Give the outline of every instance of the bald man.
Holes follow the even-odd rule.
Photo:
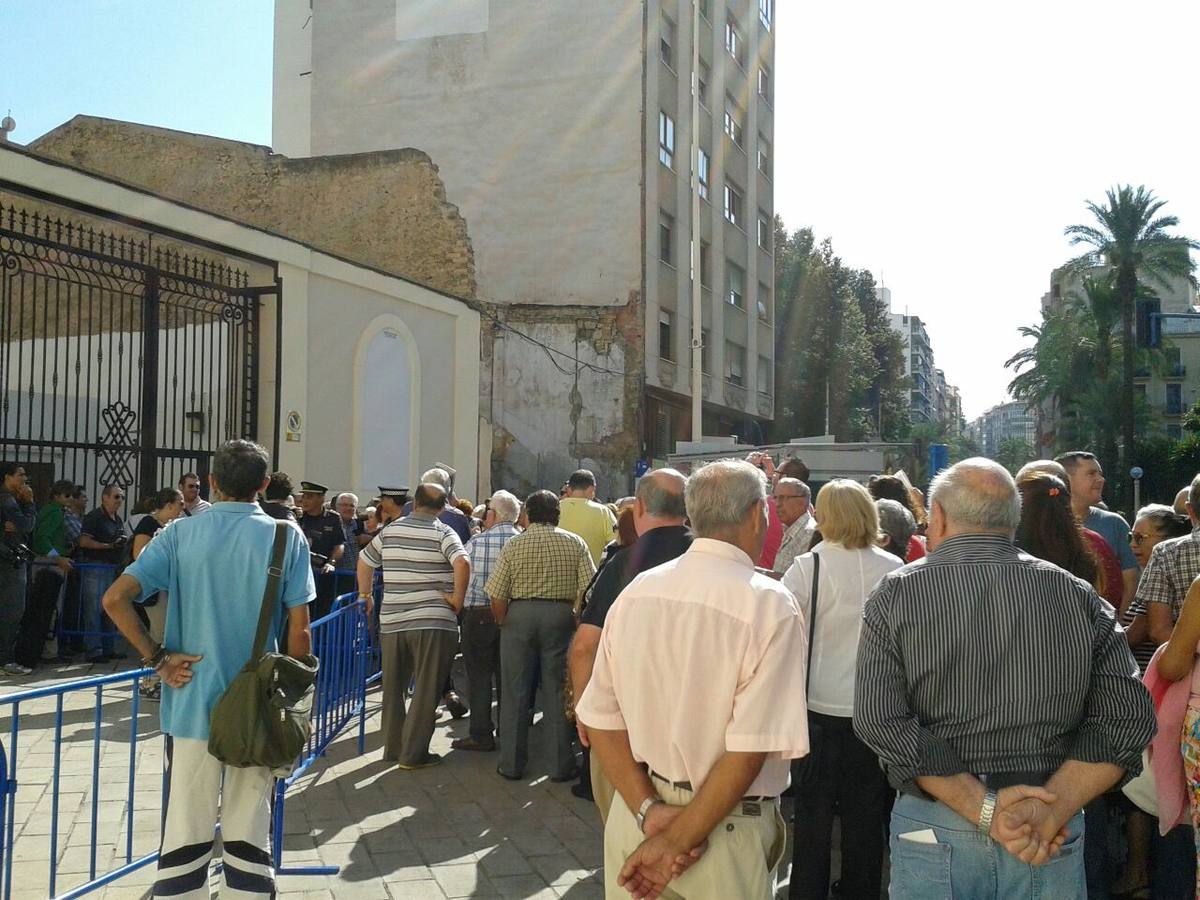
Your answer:
[[[622,590],[640,573],[681,556],[691,544],[692,537],[685,524],[684,492],[687,478],[674,469],[659,469],[648,473],[638,482],[634,504],[634,526],[639,536],[636,542],[619,553],[601,570],[592,587],[570,650],[569,667],[573,694],[576,700],[581,697],[591,676],[605,619]],[[590,780],[591,794],[599,808],[602,820],[606,820],[615,790],[587,751],[589,744],[586,727],[581,723],[576,723],[580,740],[585,749],[585,767],[591,768],[582,775]],[[571,792],[582,798],[588,798],[588,782],[583,780]]]

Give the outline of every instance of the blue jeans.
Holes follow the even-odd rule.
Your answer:
[[[104,622],[102,614],[102,597],[115,580],[115,569],[110,567],[96,568],[81,565],[79,576],[81,613],[81,629],[85,634],[84,639],[87,657],[91,658],[106,654],[111,655],[114,651],[114,640],[111,634],[111,627]]]
[[[905,794],[898,798],[892,813],[890,835],[891,870],[890,893],[891,900],[1008,900],[1078,900],[1086,896],[1083,856],[1083,813],[1076,814],[1068,824],[1069,836],[1057,857],[1042,866],[1030,866],[1022,863],[990,839],[979,834],[975,826],[944,805]],[[901,835],[927,829],[934,830],[937,842],[932,844],[903,839]]]

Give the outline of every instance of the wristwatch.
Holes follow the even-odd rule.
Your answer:
[[[648,796],[643,801],[635,815],[637,825],[640,831],[644,834],[644,828],[645,818],[648,811],[654,804],[661,802],[660,798],[653,796]]]
[[[985,795],[981,808],[980,815],[977,827],[978,832],[983,835],[989,835],[995,811],[997,800],[997,792],[989,790]]]

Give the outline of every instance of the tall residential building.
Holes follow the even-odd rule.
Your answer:
[[[426,152],[438,168],[447,196],[467,222],[484,325],[480,390],[481,472],[491,471],[493,484],[518,489],[556,484],[579,464],[597,469],[605,495],[627,491],[636,457],[663,458],[677,439],[690,439],[692,275],[702,282],[705,434],[740,432],[752,438],[773,415],[773,200],[775,0],[698,0],[699,29],[694,28],[693,0],[645,0],[641,3],[562,3],[555,0],[276,0],[273,149],[288,156],[313,156],[410,147]],[[692,235],[692,204],[699,194],[700,234]],[[692,133],[698,136],[695,191],[692,182]],[[699,272],[691,272],[692,240],[698,240]],[[692,87],[699,95],[699,119],[693,123]]]
[[[1182,437],[1182,417],[1200,398],[1200,319],[1165,318],[1161,322],[1161,347],[1165,360],[1165,366],[1143,367],[1135,370],[1134,390],[1146,400],[1151,414],[1152,428],[1161,435],[1177,441]],[[1198,300],[1196,288],[1187,277],[1175,277],[1162,284],[1149,284],[1156,310],[1164,314],[1195,314]],[[1069,302],[1086,302],[1081,277],[1063,267],[1051,272],[1050,289],[1041,299],[1043,313]],[[1039,446],[1052,448],[1061,413],[1053,404],[1047,403],[1037,411]],[[1088,274],[1097,275],[1102,270],[1094,269]]]
[[[934,365],[934,354],[925,323],[919,316],[891,312],[892,295],[889,288],[880,286],[877,290],[877,298],[889,308],[891,329],[904,337],[908,351],[905,358],[905,375],[910,380],[910,417],[913,424],[941,423],[945,426],[948,434],[956,435],[962,432],[961,396],[958,388],[947,382],[945,372]]]
[[[995,458],[1004,442],[1009,439],[1016,439],[1025,442],[1036,456],[1036,425],[1033,413],[1024,402],[1010,401],[989,408],[977,419],[972,422],[968,430],[971,437],[979,444],[981,455],[988,457]]]

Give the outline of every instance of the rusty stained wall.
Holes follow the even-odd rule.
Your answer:
[[[580,467],[592,469],[599,480],[598,497],[615,498],[632,492],[632,468],[640,443],[640,407],[644,384],[643,304],[639,293],[633,291],[624,307],[554,307],[523,305],[494,308],[501,321],[485,319],[481,373],[481,416],[492,423],[492,487],[509,489],[521,496],[537,488],[558,489],[570,473]]]
[[[437,168],[424,151],[405,149],[291,160],[261,146],[167,129],[87,116],[78,116],[27,145],[29,150],[270,231],[343,257],[384,270],[443,291],[470,298],[476,293],[473,253],[466,222],[446,196]]]

